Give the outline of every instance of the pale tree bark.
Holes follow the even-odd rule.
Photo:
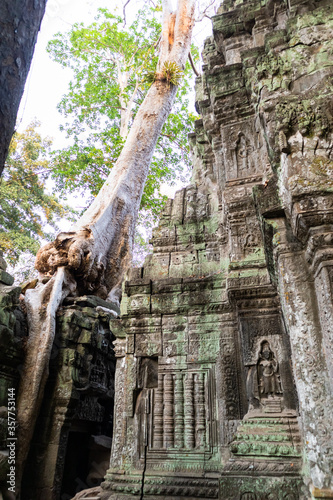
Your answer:
[[[14,130],[18,109],[23,93],[26,80],[30,66],[39,29],[45,10],[46,0],[2,0],[0,3],[0,73],[0,177],[3,170],[8,151],[9,146]]]
[[[121,113],[120,130],[120,137],[125,140],[129,131],[129,127],[130,121],[133,115],[133,110],[132,110],[135,99],[137,97],[138,91],[140,84],[139,80],[137,80],[133,91],[131,95],[127,100],[121,95],[120,96]]]
[[[59,234],[55,241],[41,249],[37,256],[36,267],[44,277],[52,276],[51,280],[44,285],[40,283],[37,288],[26,292],[26,300],[30,332],[18,403],[19,443],[19,479],[28,452],[38,412],[38,406],[44,390],[55,329],[55,313],[65,295],[91,293],[112,301],[119,301],[123,276],[131,262],[134,231],[142,194],[155,146],[163,125],[171,110],[177,88],[163,79],[162,72],[164,62],[173,62],[183,69],[189,52],[194,18],[194,0],[178,0],[178,6],[175,13],[171,12],[169,1],[163,0],[163,29],[160,55],[155,82],[151,86],[135,118],[120,156],[101,190],[90,207],[70,232]],[[38,362],[37,374],[31,376]]]
[[[117,80],[120,90],[119,99],[121,108],[120,113],[120,137],[125,140],[129,131],[130,120],[132,119],[133,113],[133,105],[138,93],[139,88],[141,83],[138,77],[136,77],[136,82],[133,90],[131,94],[126,89],[131,75],[129,71],[125,71],[119,58],[110,54],[109,59],[114,62],[117,68]],[[130,60],[127,64],[127,66],[131,66],[134,62],[134,53]],[[136,69],[137,71],[142,69],[143,65]],[[124,59],[125,61],[125,57],[122,53]]]
[[[138,85],[133,92],[129,102],[125,102],[124,93],[126,87],[128,83],[129,73],[128,71],[122,71],[121,64],[119,59],[114,58],[115,63],[117,67],[117,79],[120,91],[119,99],[121,108],[120,116],[121,114],[120,127],[120,137],[124,139],[127,137],[129,128],[129,123],[131,115],[131,110],[132,104],[136,96]]]

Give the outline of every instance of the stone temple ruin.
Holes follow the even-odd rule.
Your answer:
[[[66,500],[85,487],[102,484],[99,492],[87,494],[86,498],[122,500],[141,499],[297,500],[333,498],[333,304],[333,176],[332,147],[333,3],[329,0],[225,0],[213,20],[213,35],[205,41],[203,74],[196,82],[196,104],[201,117],[190,137],[194,167],[192,183],[168,202],[152,238],[153,250],[142,268],[131,269],[124,287],[120,318],[114,305],[90,296],[66,300],[58,316],[57,334],[48,384],[24,480],[23,500]],[[13,285],[2,264],[0,324],[1,366],[0,404],[4,405],[8,386],[18,386],[26,333],[25,319],[18,305],[21,289]]]

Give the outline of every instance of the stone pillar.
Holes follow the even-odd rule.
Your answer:
[[[184,447],[184,386],[183,375],[181,372],[177,372],[175,376],[175,447],[180,449]]]
[[[169,448],[174,446],[174,402],[173,379],[173,375],[169,373],[164,376],[164,447]]]
[[[55,499],[60,494],[62,474],[64,465],[64,458],[66,451],[67,442],[69,427],[69,423],[65,424],[69,400],[62,400],[62,405],[55,403],[55,410],[52,416],[52,425],[50,425],[50,430],[49,441],[46,448],[43,462],[39,467],[38,490],[34,492],[36,500]]]
[[[155,395],[154,404],[154,418],[153,439],[153,447],[159,449],[163,447],[163,381],[164,377],[162,373],[158,373],[158,386],[155,390],[154,395]]]
[[[319,490],[333,490],[333,441],[332,437],[333,419],[333,400],[330,381],[328,364],[325,355],[325,337],[327,333],[323,329],[323,325],[319,319],[322,306],[318,306],[316,287],[302,249],[298,243],[289,243],[284,217],[273,221],[276,231],[274,239],[275,249],[275,256],[281,302],[291,345],[295,379],[299,400],[303,426],[305,451],[310,471],[310,477],[318,499]]]
[[[192,372],[188,372],[185,377],[185,402],[184,406],[185,418],[185,434],[184,438],[185,444],[185,448],[189,449],[193,449],[195,445],[194,424],[194,403],[193,399],[194,395],[194,385],[193,374]]]
[[[320,322],[323,336],[322,339],[322,346],[331,384],[331,389],[333,392],[333,233],[330,226],[328,227],[323,226],[318,228],[314,228],[310,230],[311,234],[307,245],[306,258],[311,265],[314,278],[314,282],[318,305]]]
[[[115,354],[117,359],[116,363],[115,380],[115,390],[114,413],[117,416],[114,420],[113,439],[111,452],[110,465],[111,469],[122,469],[123,465],[122,461],[123,455],[122,451],[125,447],[126,443],[126,430],[127,426],[126,413],[126,397],[125,393],[127,389],[125,386],[124,382],[127,378],[127,370],[128,366],[126,362],[126,339],[118,339],[114,342]]]
[[[194,394],[195,398],[195,437],[196,447],[200,448],[205,447],[206,443],[206,435],[205,402],[204,372],[203,374],[202,372],[195,375],[195,390]]]

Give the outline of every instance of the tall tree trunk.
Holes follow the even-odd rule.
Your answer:
[[[11,138],[13,134],[18,110],[23,93],[26,80],[34,51],[37,36],[44,13],[47,0],[2,0],[0,3],[0,31],[1,35],[0,40],[0,177],[3,170]]]
[[[136,116],[121,154],[104,185],[92,204],[69,233],[60,233],[54,242],[41,249],[37,256],[36,267],[45,276],[54,276],[46,285],[40,284],[36,290],[27,291],[26,299],[32,339],[28,344],[27,361],[24,367],[18,403],[19,443],[19,466],[22,468],[27,455],[38,412],[38,406],[43,394],[55,326],[54,314],[63,296],[74,289],[71,278],[76,281],[76,294],[92,293],[113,301],[119,301],[123,276],[131,262],[134,230],[143,190],[149,170],[150,162],[162,127],[171,110],[177,89],[163,77],[164,62],[174,62],[177,67],[184,67],[189,52],[194,18],[194,0],[179,0],[176,13],[172,14],[168,0],[163,0],[164,15],[160,57],[156,79],[149,91]],[[66,277],[66,285],[60,293],[60,282]],[[54,301],[54,305],[46,304],[47,297]],[[43,338],[43,342],[38,343],[37,339],[40,334]],[[38,367],[34,367],[33,360],[37,361]],[[63,276],[58,278],[60,269]],[[52,293],[54,286],[58,290]],[[33,377],[32,371],[37,372]],[[49,318],[45,315],[54,315]]]

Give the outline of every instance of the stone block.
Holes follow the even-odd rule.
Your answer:
[[[95,308],[99,306],[109,309],[113,311],[118,315],[120,314],[120,310],[118,305],[112,302],[104,300],[94,295],[87,295],[79,297],[69,297],[64,300],[64,305],[74,304],[82,307],[86,307]]]
[[[8,311],[4,310],[6,309],[0,308],[0,324],[7,327],[9,326],[10,318],[11,313],[7,310]]]
[[[89,318],[83,314],[78,310],[76,310],[71,312],[70,316],[68,318],[71,324],[71,325],[75,325],[88,330],[91,330],[93,326],[92,327],[92,322],[90,318]]]
[[[9,286],[13,285],[14,281],[14,278],[8,273],[2,269],[0,269],[0,283],[2,283]]]
[[[150,294],[151,292],[151,280],[149,279],[143,279],[138,279],[125,282],[125,291],[128,296],[136,295],[141,294]]]
[[[88,330],[83,328],[81,331],[80,335],[77,342],[80,344],[88,344],[90,343],[92,338],[92,334],[91,331]]]
[[[121,319],[117,319],[111,318],[109,321],[109,323],[110,329],[114,336],[118,338],[127,336],[126,335],[126,331],[123,320]]]
[[[152,283],[152,294],[168,293],[172,293],[181,292],[182,290],[182,278],[168,278],[170,279],[154,280]]]
[[[156,357],[162,355],[162,351],[161,332],[158,332],[154,334],[135,334],[135,352],[136,356],[140,357],[144,356],[145,357]]]
[[[129,298],[127,310],[129,314],[134,312],[143,314],[151,312],[150,311],[151,296],[149,295],[134,295]]]
[[[155,314],[159,313],[162,314],[168,314],[172,312],[176,312],[179,304],[179,298],[182,294],[156,294],[151,296],[151,312]]]
[[[149,266],[144,266],[144,278],[151,279],[162,279],[168,277],[170,258],[170,254],[168,251],[167,253],[153,254],[150,260]]]
[[[21,292],[21,288],[16,286],[12,286],[10,287],[3,285],[0,284],[0,307],[3,307],[17,305],[19,301],[19,297]]]

